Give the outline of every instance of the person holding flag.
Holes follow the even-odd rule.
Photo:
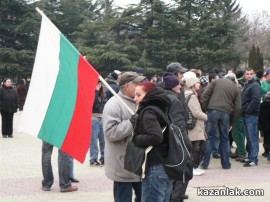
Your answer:
[[[103,122],[103,127],[105,138],[105,157],[106,161],[105,166],[105,174],[108,178],[114,182],[114,186],[113,190],[114,196],[114,201],[119,202],[132,202],[132,190],[133,188],[136,196],[135,201],[140,202],[141,200],[141,181],[140,177],[124,169],[124,159],[126,151],[127,143],[127,139],[132,135],[133,129],[137,116],[137,114],[132,116],[132,115],[122,103],[115,96],[109,99],[105,105],[102,118]],[[125,72],[120,76],[119,82],[120,90],[118,94],[124,101],[133,112],[135,111],[136,105],[134,101],[135,93],[135,89],[137,85],[145,79],[145,77],[139,75],[135,72]]]

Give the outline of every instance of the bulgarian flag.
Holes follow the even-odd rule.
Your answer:
[[[98,82],[99,75],[97,72],[78,51],[43,13],[41,13],[42,17],[41,27],[39,39],[35,61],[28,93],[22,117],[19,131],[31,134],[55,146],[79,161],[83,163],[90,145],[92,129],[92,110],[95,94],[95,89]]]

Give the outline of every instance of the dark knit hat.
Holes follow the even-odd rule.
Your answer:
[[[144,69],[140,67],[138,68],[137,68],[136,72],[139,74],[143,74],[144,73]]]
[[[165,89],[171,89],[175,87],[180,83],[178,78],[172,73],[170,72],[166,72],[163,76],[164,85]]]

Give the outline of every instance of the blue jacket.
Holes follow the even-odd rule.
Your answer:
[[[260,107],[261,89],[260,85],[260,81],[256,79],[252,79],[252,80],[245,84],[245,85],[242,92],[242,114],[245,114],[257,116],[259,115]]]
[[[111,88],[117,93],[119,92],[120,88],[115,81],[111,81],[109,80],[107,81]],[[107,89],[105,93],[106,93],[106,97],[108,101],[111,97],[115,96],[111,93],[111,91]]]

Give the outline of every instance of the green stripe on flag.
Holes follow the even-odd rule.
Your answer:
[[[78,71],[79,53],[69,41],[61,34],[60,37],[60,68],[56,83],[50,103],[44,120],[41,128],[39,132],[38,137],[47,142],[54,145],[60,149],[65,139],[70,123],[72,119],[75,107],[77,97],[78,79]]]

